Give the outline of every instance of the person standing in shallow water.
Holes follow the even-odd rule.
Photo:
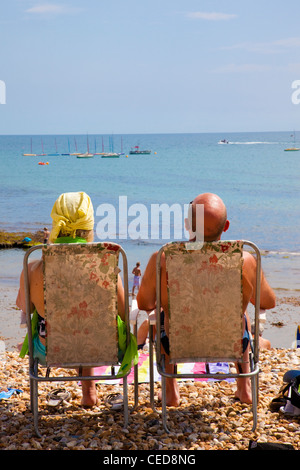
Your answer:
[[[132,274],[134,274],[133,286],[132,291],[132,296],[134,296],[134,292],[135,288],[139,289],[140,278],[141,276],[140,262],[137,262],[135,267],[134,268],[132,272]]]
[[[46,244],[47,244],[49,239],[50,233],[47,227],[44,227],[43,238],[43,243]]]

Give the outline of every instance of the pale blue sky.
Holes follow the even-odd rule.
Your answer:
[[[6,104],[0,104],[0,134],[103,134],[203,132],[274,131],[300,129],[300,106],[292,103],[292,82],[300,79],[300,0],[254,0],[250,2],[233,0],[49,0],[0,0],[0,79],[6,84]]]

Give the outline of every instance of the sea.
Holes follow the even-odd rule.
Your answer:
[[[255,132],[249,133],[226,133],[98,135],[0,135],[0,230],[13,231],[36,231],[51,226],[50,214],[55,200],[63,192],[84,191],[92,198],[95,214],[95,241],[106,238],[121,244],[127,253],[130,284],[134,276],[130,273],[138,260],[143,272],[151,254],[163,244],[186,236],[184,225],[187,204],[199,193],[210,192],[218,194],[226,204],[230,226],[225,238],[250,240],[260,248],[263,256],[263,269],[274,291],[289,296],[300,294],[300,151],[284,151],[295,143],[290,132]],[[17,286],[22,265],[23,250],[0,250],[0,286],[11,285]],[[104,158],[96,153],[104,152],[119,152],[119,158]],[[95,155],[91,158],[77,158],[73,153],[89,151]],[[131,154],[130,150],[136,147],[142,150],[151,150],[150,154]]]

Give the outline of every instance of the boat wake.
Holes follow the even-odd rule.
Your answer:
[[[295,252],[281,251],[261,250],[261,253],[264,255],[279,255],[285,257],[293,256],[294,257],[300,256],[300,252]]]
[[[279,144],[279,142],[267,142],[261,141],[263,142],[258,141],[240,142],[236,141],[238,142],[228,142],[228,144],[235,145],[262,145],[260,144],[270,145]]]

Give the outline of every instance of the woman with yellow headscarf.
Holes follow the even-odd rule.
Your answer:
[[[53,221],[52,229],[49,237],[50,243],[55,243],[58,238],[67,238],[66,242],[76,242],[76,238],[82,238],[92,242],[93,237],[94,219],[94,212],[92,203],[90,197],[84,192],[69,192],[60,195],[54,204],[51,214],[51,217]]]
[[[60,195],[54,204],[51,214],[53,222],[52,228],[49,239],[50,243],[83,243],[93,241],[94,215],[93,205],[89,196],[83,192],[68,192]],[[43,281],[43,271],[42,260],[37,260],[28,264],[30,288],[30,294],[32,306],[32,312],[36,311],[38,320],[37,329],[38,333],[34,337],[33,346],[34,354],[42,365],[45,360],[45,319]],[[95,381],[82,380],[82,405],[89,407],[97,404],[97,395]],[[17,306],[23,311],[26,311],[24,284],[24,277],[22,271],[20,279],[20,286],[16,302]],[[121,279],[119,277],[118,286],[118,307],[120,316],[124,321],[124,292]],[[88,376],[93,376],[93,368],[83,368],[83,375]],[[27,353],[21,350],[21,358]]]

